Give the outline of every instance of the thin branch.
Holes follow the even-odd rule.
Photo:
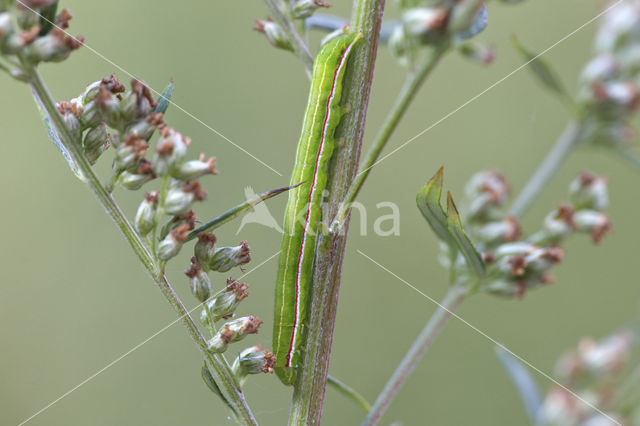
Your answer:
[[[374,425],[378,423],[384,413],[432,344],[459,305],[467,295],[467,288],[461,285],[453,285],[449,290],[435,312],[431,317],[406,354],[377,398],[368,414],[361,425]]]
[[[523,188],[513,203],[509,213],[515,217],[521,217],[546,186],[550,180],[560,168],[574,147],[580,142],[582,135],[582,128],[581,123],[572,121],[567,126],[545,157],[527,183]]]
[[[275,0],[264,0],[265,5],[272,17],[279,25],[286,35],[290,42],[294,52],[302,62],[305,68],[307,74],[310,78],[313,66],[313,58],[307,46],[296,30],[292,22],[287,17]]]
[[[57,109],[53,99],[35,67],[25,65],[24,70],[30,78],[30,84],[40,99],[43,106],[49,115],[62,143],[85,178],[88,185],[102,206],[121,231],[142,264],[156,285],[174,309],[185,326],[189,335],[199,348],[216,382],[238,416],[238,420],[245,424],[258,424],[255,419],[233,374],[225,358],[219,354],[214,355],[208,352],[207,343],[184,305],[175,292],[143,241],[127,219],[116,202],[95,174],[91,166],[83,153],[79,142],[74,140],[63,121]]]

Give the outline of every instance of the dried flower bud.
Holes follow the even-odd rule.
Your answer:
[[[137,211],[134,222],[136,229],[141,236],[144,236],[153,230],[156,225],[158,198],[158,191],[153,191],[146,194],[144,199],[140,205]]]
[[[166,123],[164,121],[164,117],[162,113],[154,112],[144,118],[130,125],[126,130],[125,135],[136,135],[141,138],[145,140],[149,140],[156,129],[160,129],[160,130],[166,127]]]
[[[241,380],[247,376],[247,375],[264,373],[269,374],[273,373],[276,359],[273,353],[264,349],[259,345],[257,345],[243,350],[235,360],[232,368],[237,377]]]
[[[98,89],[98,93],[95,97],[95,107],[99,112],[102,119],[112,128],[120,128],[120,122],[119,101],[114,97],[112,93],[105,84],[101,84]],[[91,116],[87,116],[87,121],[96,119]]]
[[[274,47],[286,50],[293,50],[290,42],[286,35],[280,26],[276,23],[269,19],[267,20],[256,20],[254,24],[253,29],[264,34],[267,39]]]
[[[574,222],[574,211],[573,207],[567,204],[563,203],[555,210],[550,213],[545,217],[541,231],[535,234],[529,239],[532,243],[540,246],[557,245],[565,238],[575,230],[576,226]]]
[[[442,34],[448,18],[448,10],[445,8],[411,8],[402,15],[402,24],[405,34],[409,37],[418,40],[422,43],[427,43],[432,42],[439,38]]]
[[[210,313],[213,321],[218,321],[221,319],[226,319],[231,318],[240,302],[248,296],[248,285],[229,278],[227,282],[226,290],[207,302],[207,309],[204,309],[201,313],[201,321],[206,324]]]
[[[82,114],[82,107],[75,104],[71,102],[60,102],[57,106],[59,111],[66,126],[74,140],[78,140],[81,139],[83,129],[78,117]]]
[[[67,58],[71,52],[81,47],[84,41],[84,36],[79,36],[75,37],[67,35],[64,31],[59,28],[55,27],[46,36],[39,37],[25,49],[25,55],[30,61],[35,63],[42,62],[59,62]]]
[[[609,217],[605,214],[601,212],[593,210],[580,210],[574,214],[574,221],[576,226],[579,231],[589,233],[591,234],[593,242],[597,244],[601,241],[606,234],[609,233],[612,227]]]
[[[292,15],[294,19],[305,19],[311,16],[317,9],[322,8],[327,8],[331,6],[322,0],[297,0],[294,4],[291,10]]]
[[[185,274],[190,278],[191,288],[192,294],[201,302],[205,302],[210,297],[212,290],[211,282],[208,275],[203,271],[195,257],[191,257],[191,265],[189,269],[185,270]]]
[[[123,96],[120,107],[123,120],[128,123],[147,116],[157,104],[153,97],[149,88],[143,83],[136,79],[133,79],[131,83],[131,90]]]
[[[583,85],[590,87],[593,82],[605,82],[617,79],[620,74],[620,66],[615,56],[611,54],[605,53],[606,54],[601,54],[592,59],[584,68],[580,78]]]
[[[200,184],[196,181],[188,181],[179,187],[170,189],[165,198],[163,208],[166,213],[170,215],[182,215],[188,212],[191,208],[191,204],[195,201],[203,201],[206,197],[206,192],[202,190]]]
[[[109,134],[106,125],[103,123],[89,129],[89,130],[84,136],[82,145],[85,152],[90,152],[98,148],[104,148],[108,144],[109,138]]]
[[[204,175],[209,174],[213,175],[217,174],[215,157],[211,157],[206,161],[203,153],[202,152],[197,160],[187,161],[180,165],[172,174],[173,177],[180,180],[191,180],[196,179]]]
[[[190,229],[188,224],[182,224],[168,234],[158,245],[158,257],[160,260],[167,261],[178,254],[188,235]]]
[[[194,254],[199,263],[205,271],[209,271],[209,264],[215,252],[214,246],[216,241],[216,237],[214,234],[206,232],[202,232],[197,235],[198,240],[194,247]]]
[[[570,185],[569,190],[571,197],[572,204],[576,210],[591,209],[601,211],[607,209],[609,203],[607,186],[608,180],[605,178],[597,176],[589,172],[585,171],[580,174]]]
[[[247,241],[242,241],[239,246],[231,247],[223,247],[216,249],[208,265],[210,270],[221,272],[226,272],[230,270],[234,267],[243,265],[250,262],[251,259],[250,254],[250,248],[248,245]]]
[[[242,340],[249,334],[256,334],[260,325],[262,324],[262,321],[256,317],[252,316],[247,316],[236,319],[225,324],[208,343],[208,350],[213,353],[220,353],[225,352],[229,344]]]
[[[155,154],[153,160],[154,170],[156,174],[161,176],[168,175],[175,168],[179,166],[186,153],[187,148],[191,141],[189,138],[183,136],[178,132],[168,127],[163,127],[161,133],[161,137],[157,144]]]

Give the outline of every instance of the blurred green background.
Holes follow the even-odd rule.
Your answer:
[[[140,267],[126,243],[89,192],[71,173],[45,134],[28,88],[0,75],[0,182],[2,241],[0,245],[0,424],[15,426],[176,319],[172,311]],[[73,98],[90,82],[110,74],[130,80],[114,63],[160,90],[172,76],[177,84],[173,101],[285,175],[278,176],[176,108],[169,107],[168,123],[194,139],[193,155],[201,151],[217,156],[220,174],[202,181],[210,196],[196,211],[201,218],[208,218],[243,200],[246,185],[258,192],[287,184],[309,83],[295,57],[273,49],[251,29],[252,21],[265,15],[262,2],[87,1],[67,0],[60,2],[73,12],[72,32],[87,35],[87,44],[113,63],[84,48],[63,64],[45,65],[41,70],[57,99]],[[515,193],[521,187],[565,125],[568,116],[560,104],[541,89],[525,70],[516,74],[379,165],[372,174],[359,200],[368,208],[367,236],[353,231],[347,249],[331,366],[332,374],[355,386],[372,402],[435,306],[355,252],[359,249],[437,300],[446,292],[446,275],[437,262],[438,245],[415,206],[415,192],[443,164],[446,186],[458,195],[471,173],[486,168],[500,169],[510,180]],[[556,359],[585,335],[600,337],[639,316],[640,292],[633,263],[638,255],[640,235],[637,216],[640,174],[604,152],[582,150],[573,155],[524,220],[525,231],[535,231],[544,215],[567,196],[566,186],[580,170],[588,169],[611,177],[611,215],[616,229],[599,248],[578,235],[566,245],[567,259],[556,270],[557,284],[529,293],[522,301],[508,301],[477,295],[462,306],[458,314],[544,371],[551,372]],[[201,357],[178,323],[157,336],[30,421],[29,425],[207,425],[228,423],[223,405],[206,389],[199,376]],[[519,425],[527,423],[519,400],[495,356],[492,343],[457,320],[451,321],[385,416],[384,423],[448,425]],[[450,54],[428,83],[390,142],[387,153],[522,64],[508,38],[515,33],[531,50],[543,50],[596,15],[604,2],[593,0],[538,0],[511,7],[491,2],[489,28],[478,38],[493,44],[499,57],[486,69]],[[287,421],[290,392],[271,375],[250,379],[245,393],[261,424],[280,425]],[[265,321],[262,332],[244,342],[270,346],[275,259],[245,277],[251,293],[239,312],[257,315]],[[378,55],[365,144],[369,142],[395,97],[404,73],[383,47]],[[591,50],[593,23],[546,54],[571,89]],[[250,241],[254,267],[277,251],[281,240],[275,231],[250,223],[236,236],[237,221],[217,232],[221,244]],[[363,414],[350,402],[328,388],[324,418],[327,425],[358,424]],[[401,236],[381,237],[373,235],[373,220],[389,211],[376,209],[377,202],[392,201],[401,208]],[[189,307],[196,305],[183,274],[189,255],[187,249],[171,265],[169,276]],[[117,197],[131,217],[143,193],[117,191]],[[276,218],[283,216],[284,196],[267,203]],[[351,2],[336,2],[333,13],[348,15]],[[545,390],[550,382],[535,376]],[[109,160],[98,167],[105,176]],[[388,16],[395,15],[393,4],[388,4]]]

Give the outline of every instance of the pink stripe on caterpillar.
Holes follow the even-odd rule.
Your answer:
[[[291,362],[298,333],[299,324],[298,324],[300,313],[300,289],[301,269],[303,262],[306,239],[310,223],[311,204],[315,194],[319,165],[322,157],[326,134],[331,112],[330,107],[334,97],[337,84],[337,79],[342,69],[345,65],[350,51],[357,40],[355,40],[346,48],[334,73],[331,91],[327,102],[320,143],[316,158],[313,178],[307,206],[307,211],[304,228],[302,235],[302,242],[298,257],[295,286],[295,309],[293,323],[293,329],[288,351],[286,356],[285,367],[291,367]]]

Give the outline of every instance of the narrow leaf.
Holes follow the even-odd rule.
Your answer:
[[[53,121],[47,112],[39,97],[35,91],[32,92],[41,117],[47,131],[49,138],[64,157],[75,176],[82,181],[86,183],[86,180],[78,166],[72,158],[70,153],[64,146],[61,141],[57,130],[56,129]]]
[[[438,238],[453,248],[454,246],[452,238],[447,225],[447,217],[440,203],[443,184],[443,166],[438,171],[420,190],[417,195],[416,200],[419,209]]]
[[[164,114],[169,106],[171,97],[174,89],[174,84],[172,79],[167,86],[166,86],[158,100],[157,106],[155,107],[154,112],[162,113]]]
[[[54,22],[55,22],[58,4],[57,0],[51,4],[40,11],[40,16],[39,21],[40,29],[39,36],[43,36],[49,33],[53,27]]]
[[[495,350],[498,357],[517,390],[525,407],[526,412],[531,424],[537,424],[537,414],[542,403],[541,395],[537,385],[527,369],[521,362],[500,346],[496,346]]]
[[[200,232],[211,231],[248,212],[255,206],[261,202],[294,188],[300,185],[301,183],[293,186],[277,188],[255,196],[248,200],[228,210],[217,217],[190,232],[187,238],[188,241],[196,237]]]
[[[342,394],[350,399],[358,405],[367,413],[371,410],[371,406],[367,400],[358,392],[355,389],[336,378],[330,375],[327,378],[327,384],[331,385],[335,389]]]
[[[463,255],[469,268],[475,272],[478,277],[483,277],[485,270],[485,264],[482,258],[465,232],[463,228],[459,213],[450,192],[447,193],[447,206],[448,228],[458,248]]]
[[[201,375],[204,382],[211,391],[215,394],[220,397],[223,402],[236,414],[236,413],[233,407],[224,396],[219,388],[205,363],[201,370]]]
[[[515,36],[512,36],[512,43],[518,52],[520,52],[524,59],[529,62],[528,67],[531,71],[546,88],[559,95],[565,98],[571,98],[554,69],[544,60],[536,54],[526,49],[518,40]]]

